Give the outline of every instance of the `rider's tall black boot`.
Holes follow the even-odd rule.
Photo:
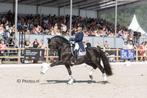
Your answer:
[[[78,50],[75,50],[74,53],[74,63],[78,62],[77,61],[78,55]]]
[[[72,59],[71,64],[76,64],[77,60],[77,55],[78,51],[76,49],[73,53],[73,61]]]

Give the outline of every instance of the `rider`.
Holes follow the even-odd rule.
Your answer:
[[[84,35],[82,31],[82,27],[79,26],[77,29],[77,32],[75,32],[75,37],[72,39],[71,40],[75,42],[74,53],[74,63],[76,63],[78,55],[79,48],[81,52],[85,51],[85,49],[83,43],[83,39]]]

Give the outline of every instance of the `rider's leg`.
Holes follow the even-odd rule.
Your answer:
[[[76,60],[78,57],[78,50],[75,50],[74,52],[75,54],[74,53]]]
[[[74,61],[76,64],[78,56],[78,51],[77,48],[74,52]]]
[[[77,62],[78,54],[78,50],[74,50],[73,53],[73,61],[72,59],[71,63],[74,64]]]
[[[75,45],[73,53],[73,62],[71,63],[75,64],[77,61],[78,55],[78,51],[79,47],[78,43],[75,43]]]

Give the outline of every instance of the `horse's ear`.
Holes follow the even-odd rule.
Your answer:
[[[46,38],[48,39],[48,45],[50,43],[51,39],[50,38]]]

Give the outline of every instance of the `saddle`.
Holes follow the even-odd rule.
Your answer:
[[[84,50],[79,46],[77,50],[76,48],[77,53],[77,57],[86,55],[86,51],[82,51]],[[75,48],[75,43],[72,41],[70,42],[71,46],[71,51],[74,56]]]

